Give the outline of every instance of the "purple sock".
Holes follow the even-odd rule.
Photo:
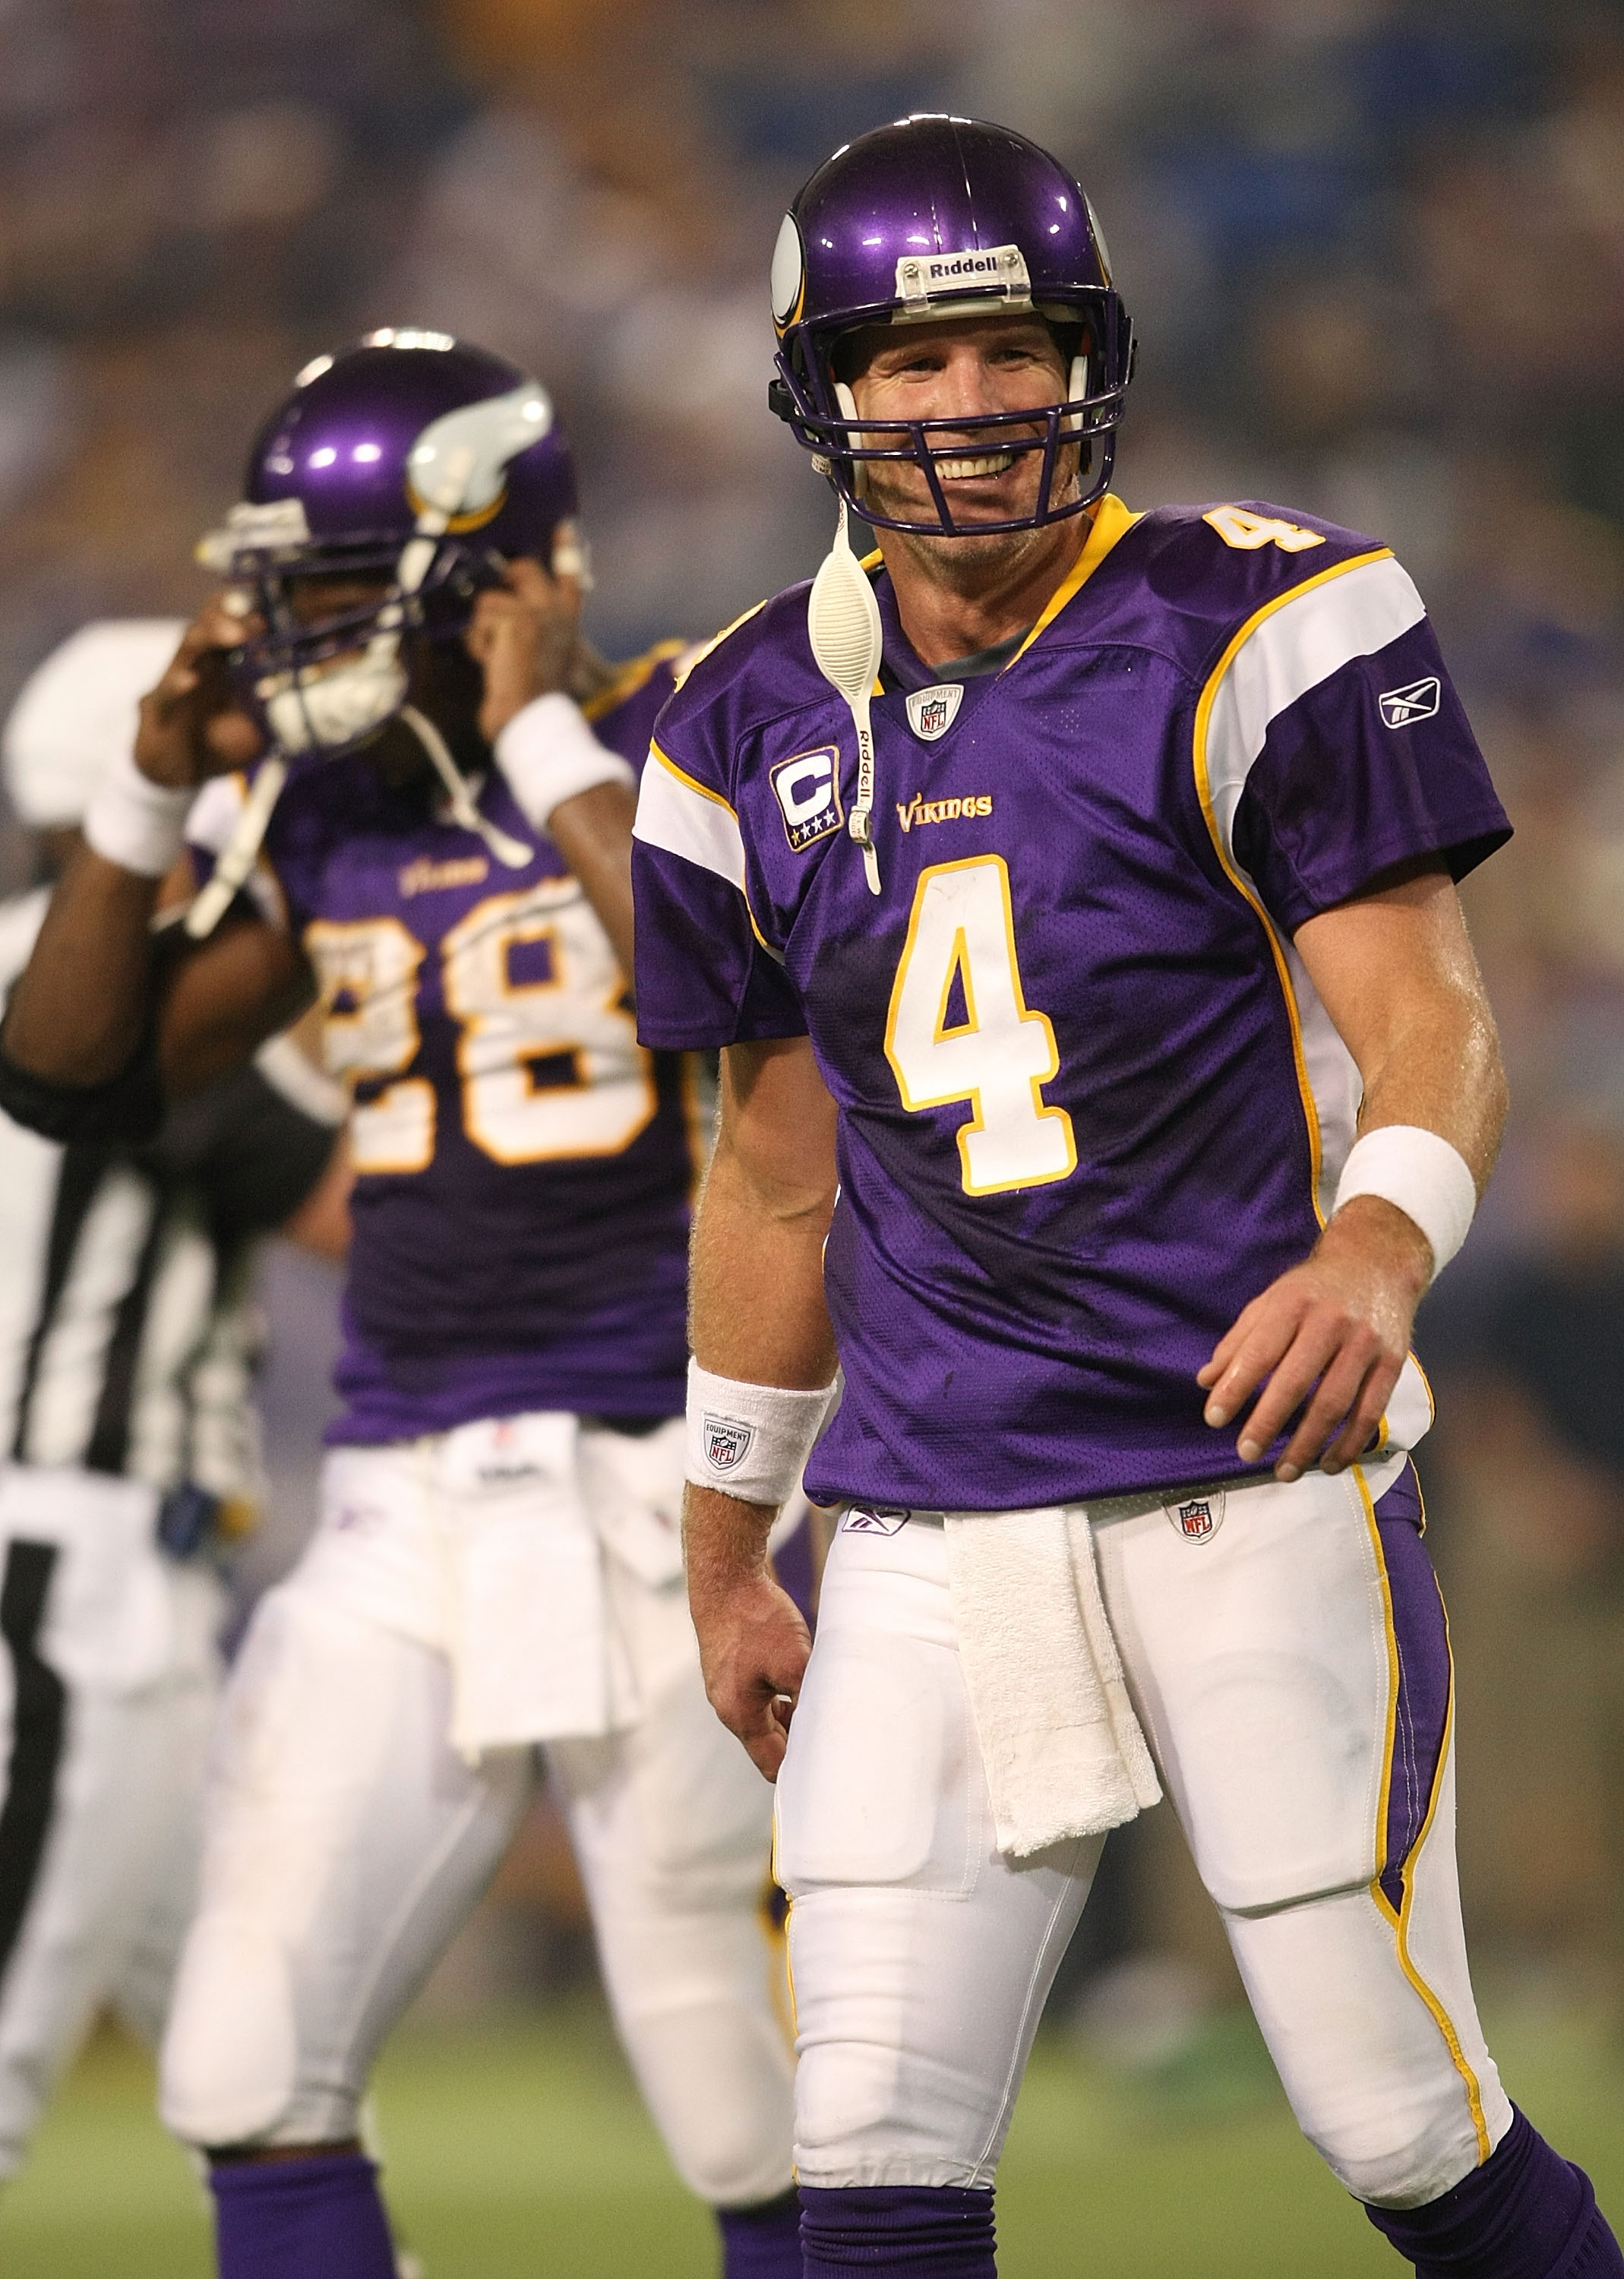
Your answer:
[[[1582,2170],[1561,2159],[1520,2112],[1514,2112],[1513,2125],[1488,2160],[1437,2199],[1416,2208],[1398,2210],[1366,2206],[1370,2220],[1413,2265],[1421,2279],[1624,2279],[1624,2257],[1596,2204],[1590,2182]]]
[[[395,2260],[372,2162],[359,2154],[338,2153],[277,2160],[227,2160],[212,2164],[209,2177],[216,2203],[218,2279],[395,2279]]]
[[[874,2274],[909,2274],[915,2279],[995,2279],[993,2195],[992,2189],[879,2187],[822,2189],[801,2186],[801,2238],[806,2279],[831,2279],[855,2267]]]
[[[801,2279],[803,2266],[801,2242],[799,2195],[793,2188],[772,2200],[744,2208],[716,2210],[723,2244],[723,2279]]]

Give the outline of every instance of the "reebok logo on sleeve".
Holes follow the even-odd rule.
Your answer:
[[[1429,676],[1400,688],[1383,693],[1377,699],[1383,723],[1390,729],[1404,727],[1437,714],[1441,701],[1441,684],[1438,676]]]

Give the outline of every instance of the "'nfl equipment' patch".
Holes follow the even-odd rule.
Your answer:
[[[940,684],[907,695],[906,707],[910,725],[916,737],[926,741],[938,740],[953,724],[963,696],[962,684]]]
[[[1437,714],[1441,700],[1441,685],[1438,676],[1429,676],[1406,687],[1379,694],[1378,704],[1383,723],[1390,729],[1402,727]]]
[[[832,746],[794,756],[772,768],[770,779],[781,810],[788,845],[799,853],[840,827],[843,818],[838,784],[839,751]]]
[[[891,1536],[899,1532],[911,1516],[911,1509],[907,1508],[853,1506],[840,1521],[838,1531],[875,1534]]]
[[[1164,1508],[1170,1523],[1184,1539],[1194,1543],[1207,1542],[1216,1533],[1222,1522],[1226,1500],[1224,1491],[1216,1491],[1180,1502],[1167,1504]]]
[[[748,1423],[706,1412],[703,1416],[703,1446],[706,1462],[712,1469],[725,1474],[734,1470],[748,1451],[755,1436],[755,1428]]]

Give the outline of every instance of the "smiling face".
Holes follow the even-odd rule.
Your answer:
[[[975,420],[991,414],[1046,411],[1070,397],[1069,366],[1049,324],[1035,314],[1009,313],[919,324],[866,326],[841,341],[835,357],[835,375],[850,386],[858,417],[882,420]],[[966,425],[961,454],[951,426],[931,436],[938,473],[960,529],[1037,512],[1043,479],[1043,450],[1010,450],[1005,440],[1012,434],[1044,441],[1045,420],[992,433]],[[934,521],[937,511],[923,467],[908,461],[860,462],[864,496],[884,513],[906,521]],[[1069,443],[1061,449],[1050,505],[1061,504],[1076,495],[1079,447]],[[938,541],[949,546],[983,548],[994,542],[969,536]],[[865,433],[863,441],[894,445],[896,436]]]

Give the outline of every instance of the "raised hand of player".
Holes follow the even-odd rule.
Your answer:
[[[264,737],[257,723],[244,709],[227,670],[226,654],[262,628],[260,619],[242,608],[237,595],[214,595],[188,629],[168,669],[152,691],[141,701],[134,756],[138,769],[154,782],[178,788],[251,764],[264,748]]]
[[[578,637],[582,588],[579,578],[567,572],[549,572],[535,561],[522,557],[508,564],[503,587],[485,590],[478,597],[464,643],[484,672],[484,695],[478,717],[480,733],[490,744],[515,715],[538,696],[566,687]]]
[[[775,1579],[763,1546],[771,1513],[709,1489],[689,1485],[685,1502],[684,1534],[690,1605],[698,1638],[707,1694],[723,1723],[739,1739],[763,1777],[775,1782],[785,1754],[789,1724],[810,1651],[809,1631],[796,1606]]]
[[[1276,1479],[1291,1482],[1314,1463],[1332,1474],[1357,1460],[1370,1443],[1406,1360],[1415,1309],[1429,1279],[1433,1261],[1425,1238],[1405,1213],[1379,1198],[1360,1196],[1336,1214],[1309,1258],[1275,1280],[1244,1309],[1196,1378],[1209,1393],[1204,1421],[1217,1430],[1228,1425],[1258,1395],[1237,1439],[1237,1452],[1249,1463],[1260,1460],[1305,1401],[1308,1405],[1274,1469]]]

